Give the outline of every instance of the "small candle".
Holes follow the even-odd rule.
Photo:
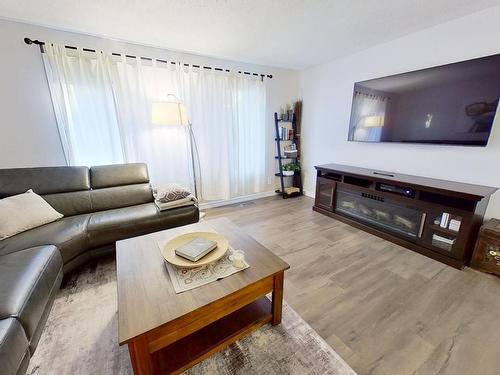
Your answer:
[[[244,252],[237,250],[235,251],[234,251],[230,258],[232,262],[232,265],[237,268],[242,268],[246,265],[245,262]]]

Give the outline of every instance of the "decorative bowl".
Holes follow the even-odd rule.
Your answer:
[[[218,233],[210,232],[190,232],[192,233],[187,233],[174,238],[166,243],[161,250],[161,254],[166,261],[178,267],[187,268],[193,268],[203,266],[218,260],[226,253],[229,247],[227,239]],[[217,242],[217,247],[209,253],[196,262],[191,261],[175,254],[176,249],[197,237],[203,237],[213,241]]]

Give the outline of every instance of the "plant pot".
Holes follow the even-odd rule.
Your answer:
[[[296,173],[294,171],[283,171],[283,176],[292,176]]]

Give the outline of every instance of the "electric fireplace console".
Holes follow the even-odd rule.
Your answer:
[[[317,171],[316,194],[314,210],[342,221],[459,269],[469,263],[489,199],[498,188],[442,180],[336,164],[327,164],[314,167]]]

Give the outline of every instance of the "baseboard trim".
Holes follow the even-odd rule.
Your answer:
[[[269,191],[267,192],[258,193],[240,197],[238,197],[226,200],[215,201],[203,202],[199,203],[200,210],[208,209],[218,207],[239,203],[248,201],[256,199],[268,197],[276,195],[275,191]]]
[[[314,199],[315,197],[315,192],[314,190],[308,191],[310,190],[303,190],[303,193],[304,195]]]

